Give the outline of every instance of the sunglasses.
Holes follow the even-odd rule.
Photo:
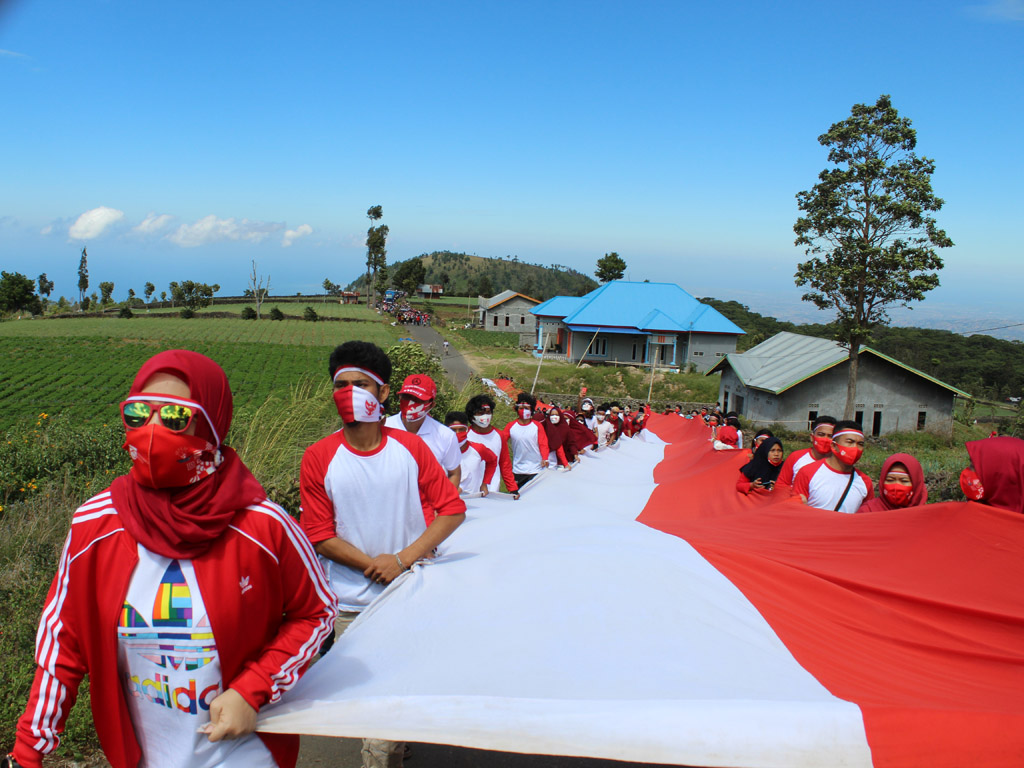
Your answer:
[[[184,432],[190,425],[199,407],[184,404],[161,401],[129,400],[121,403],[121,414],[125,426],[130,429],[140,428],[149,422],[154,412],[156,412],[162,425],[173,432]]]

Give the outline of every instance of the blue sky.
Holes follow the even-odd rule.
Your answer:
[[[113,279],[116,299],[150,279],[161,289],[171,280],[195,279],[222,284],[224,293],[240,293],[252,259],[280,294],[317,290],[325,277],[344,284],[363,270],[367,207],[380,203],[391,231],[389,261],[441,249],[567,265],[592,274],[596,258],[613,249],[627,259],[629,278],[674,281],[696,295],[735,298],[779,317],[809,313],[791,279],[803,251],[793,246],[796,192],[810,188],[828,162],[816,138],[858,103],[872,103],[884,92],[918,130],[918,153],[937,160],[934,188],[947,204],[937,217],[957,246],[944,250],[943,284],[919,310],[1016,320],[1023,267],[1017,226],[1024,175],[1020,130],[1024,113],[1024,1],[804,3],[408,3],[126,2],[0,0],[0,139],[4,148],[0,181],[0,267],[34,276],[45,271],[56,283],[55,294],[74,295],[79,251],[88,246],[91,284]]]

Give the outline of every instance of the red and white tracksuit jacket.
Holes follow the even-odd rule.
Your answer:
[[[89,673],[93,719],[104,753],[114,768],[135,768],[141,758],[118,669],[118,621],[138,558],[137,543],[125,530],[107,489],[77,509],[42,614],[36,642],[37,667],[26,711],[18,722],[14,756],[26,768],[40,767],[42,755],[51,752],[56,746],[84,674]],[[268,500],[238,511],[227,529],[204,555],[191,559],[206,605],[221,664],[224,689],[233,688],[255,709],[278,698],[298,680],[332,628],[337,611],[335,599],[308,539],[286,512]],[[298,735],[258,734],[280,767],[294,766],[298,752]]]

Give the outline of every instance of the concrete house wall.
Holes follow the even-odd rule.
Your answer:
[[[690,333],[685,352],[685,357],[677,357],[677,360],[682,360],[683,365],[692,363],[698,372],[703,373],[715,365],[728,354],[736,351],[736,336],[731,334]],[[687,335],[681,336],[684,340]]]
[[[492,309],[480,308],[480,319],[483,328],[489,331],[528,333],[532,336],[536,331],[536,317],[529,312],[537,304],[518,296],[503,302]]]
[[[947,389],[870,353],[865,353],[860,356],[856,401],[856,410],[861,413],[861,423],[867,435],[918,430],[923,413],[923,430],[949,435],[952,431],[954,395]],[[736,410],[760,427],[779,422],[794,430],[807,429],[810,413],[827,414],[841,419],[845,407],[848,363],[843,362],[777,395],[744,387],[730,367],[726,366],[721,378],[719,401],[730,410]],[[737,397],[742,398],[742,407],[737,407]]]

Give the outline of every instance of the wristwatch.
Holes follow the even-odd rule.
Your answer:
[[[0,759],[0,768],[21,768],[20,764],[14,757],[13,753],[9,753],[9,754]]]

